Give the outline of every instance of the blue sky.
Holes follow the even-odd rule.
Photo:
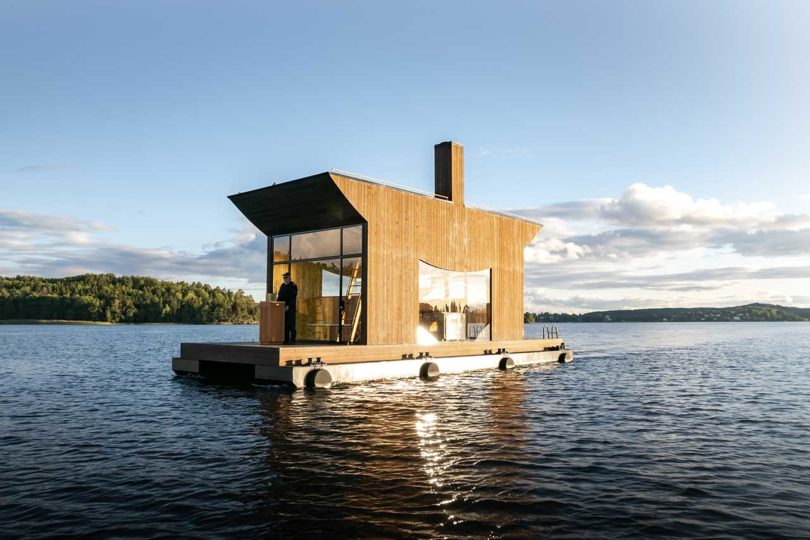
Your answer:
[[[275,2],[137,1],[5,2],[0,6],[0,274],[66,275],[88,271],[144,273],[170,279],[194,279],[262,293],[263,244],[225,195],[333,168],[353,171],[423,190],[432,190],[432,145],[449,138],[465,144],[467,201],[527,213],[548,225],[527,252],[527,308],[570,311],[655,305],[725,305],[759,300],[810,306],[810,96],[810,4],[803,2]]]

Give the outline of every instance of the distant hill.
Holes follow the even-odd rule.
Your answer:
[[[253,298],[240,290],[236,292],[199,283],[172,282],[137,276],[116,276],[112,274],[85,274],[66,278],[43,278],[30,276],[0,277],[0,321],[41,320],[84,321],[119,323],[248,323],[258,320],[257,306]]]
[[[810,321],[810,308],[796,308],[770,304],[755,303],[736,307],[720,308],[703,307],[695,308],[665,308],[601,311],[582,314],[542,313],[525,313],[524,318],[525,322],[705,322],[728,321]]]

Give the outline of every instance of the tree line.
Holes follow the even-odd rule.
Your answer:
[[[562,322],[581,322],[583,315],[577,314],[557,313],[545,312],[538,313],[524,312],[524,323]]]
[[[810,308],[789,307],[770,304],[755,303],[746,305],[724,308],[701,307],[695,308],[663,308],[624,310],[603,311],[580,314],[550,313],[524,313],[524,322],[529,323],[562,322],[715,322],[738,321],[810,321]]]
[[[113,274],[86,274],[65,278],[45,278],[30,276],[0,277],[0,320],[59,320],[119,323],[176,323],[195,324],[218,323],[252,323],[258,320],[258,306],[252,297],[239,290],[235,292],[201,283],[171,282],[148,277],[132,276],[117,276]]]

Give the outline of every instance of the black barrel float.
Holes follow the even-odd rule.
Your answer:
[[[426,380],[438,378],[440,372],[439,368],[437,364],[433,362],[426,362],[421,365],[419,376],[422,379]]]
[[[331,374],[326,369],[318,368],[308,372],[305,377],[305,384],[307,388],[329,388],[333,382]]]
[[[504,356],[506,357],[501,358],[499,362],[498,368],[501,370],[507,370],[511,369],[515,367],[515,363],[513,359],[508,356]]]

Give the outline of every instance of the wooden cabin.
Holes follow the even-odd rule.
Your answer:
[[[372,181],[345,173],[328,172],[230,196],[231,201],[268,239],[267,292],[277,294],[284,272],[289,271],[298,288],[297,329],[299,341],[368,344],[429,344],[448,341],[518,340],[523,338],[523,250],[542,227],[531,220],[468,206],[464,200],[464,146],[450,141],[435,145],[435,194],[429,195]]]
[[[574,357],[559,337],[523,340],[524,249],[542,226],[526,218],[465,205],[463,146],[445,141],[435,146],[435,192],[426,194],[342,172],[331,171],[230,196],[231,201],[267,238],[267,295],[278,293],[283,274],[288,271],[298,287],[296,318],[297,344],[287,345],[264,343],[182,343],[180,357],[174,358],[171,366],[177,374],[242,374],[254,380],[289,383],[297,387],[398,377],[432,377],[436,374],[544,363],[566,363]],[[269,318],[259,323],[264,330]]]

